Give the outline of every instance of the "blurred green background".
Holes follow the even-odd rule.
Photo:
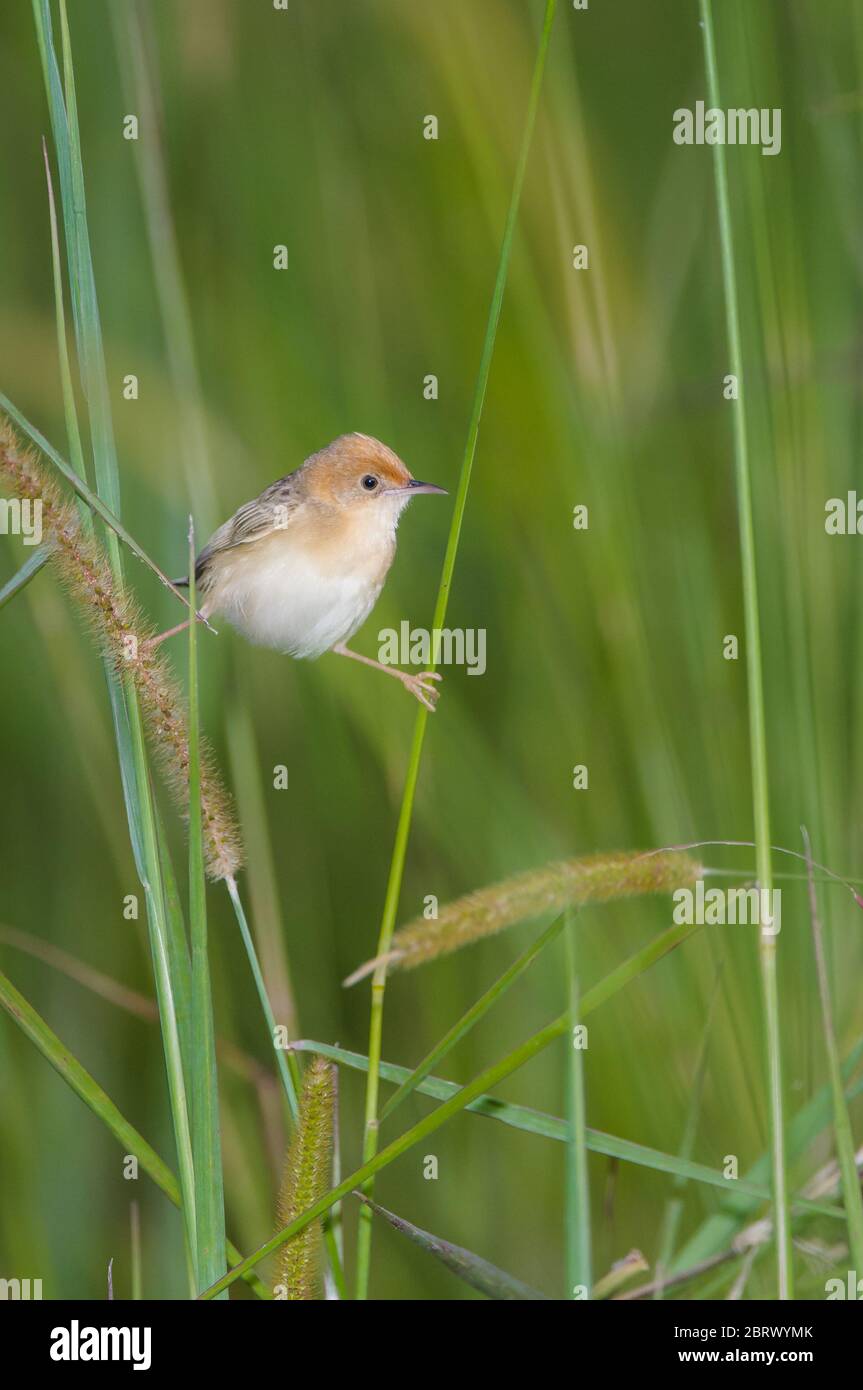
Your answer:
[[[480,679],[450,668],[426,742],[399,920],[520,869],[591,851],[752,836],[742,608],[722,295],[710,151],[672,143],[672,111],[706,97],[695,0],[617,0],[582,11],[558,7],[449,611],[449,624],[487,629],[488,671]],[[77,0],[70,8],[91,233],[113,399],[127,527],[169,573],[183,573],[187,513],[203,537],[239,505],[339,433],[357,429],[383,438],[418,476],[455,488],[543,11],[541,0],[296,0],[281,14],[266,0]],[[800,0],[723,0],[715,15],[724,105],[782,108],[782,154],[730,148],[759,557],[774,843],[799,851],[805,822],[816,858],[843,873],[861,873],[859,789],[863,765],[858,538],[825,536],[824,502],[856,486],[860,444],[863,6]],[[238,799],[250,858],[244,887],[279,1019],[293,989],[300,1035],[367,1051],[368,986],[344,992],[340,980],[374,951],[415,709],[396,683],[331,656],[307,665],[246,645],[226,628],[200,641],[205,724]],[[153,993],[145,924],[123,919],[124,896],[136,892],[103,676],[91,645],[48,570],[0,614],[2,756],[0,921],[147,995]],[[756,934],[732,927],[703,931],[590,1019],[588,1124],[672,1152],[680,1143],[717,962],[725,960],[693,1157],[716,1168],[733,1152],[743,1173],[767,1146]],[[140,1201],[146,1295],[183,1296],[180,1216],[147,1181],[125,1182],[119,1147],[7,1020],[0,1025],[0,1274],[43,1279],[45,1297],[103,1297],[109,1258],[119,1298],[129,1294],[129,1201]],[[399,1214],[490,1259],[553,1296],[563,1294],[563,1147],[464,1113],[381,1175],[376,1195]],[[0,385],[61,450],[66,450],[55,335],[42,138],[49,124],[29,3],[13,0],[0,18]],[[229,1234],[244,1252],[270,1235],[284,1135],[256,999],[226,894],[209,890],[217,1033],[257,1060],[255,1085],[227,1063],[221,1069]],[[174,1163],[159,1032],[17,948],[5,937],[0,964],[158,1151]],[[413,1065],[531,939],[528,926],[389,982],[383,1056]],[[788,1103],[793,1113],[826,1079],[805,885],[783,880],[780,985]],[[452,499],[415,504],[402,522],[398,558],[379,605],[354,645],[374,656],[381,627],[430,624]],[[596,1273],[637,1245],[653,1264],[670,1179],[591,1157]],[[560,942],[446,1062],[445,1075],[465,1081],[566,1007]],[[578,921],[581,980],[588,986],[671,922],[666,899],[583,911]],[[861,925],[849,896],[821,890],[842,1054],[861,1034]],[[372,1296],[423,1299],[473,1295],[393,1231],[375,1228]],[[502,1095],[562,1114],[565,1052],[561,1044],[511,1078]],[[341,1081],[342,1165],[360,1163],[363,1078],[347,1072]],[[176,603],[139,564],[129,563],[137,595],[160,627],[178,621]],[[719,1192],[686,1188],[683,1236],[719,1205]],[[751,850],[703,849],[703,862],[753,875]],[[795,1185],[833,1154],[828,1131],[792,1167]],[[1,538],[0,583],[27,558],[17,538]],[[430,1105],[414,1096],[381,1136],[394,1137]],[[755,1266],[747,1291],[768,1296],[776,1285],[769,1258]],[[824,1269],[799,1255],[801,1289],[823,1290]],[[139,142],[122,138],[127,112],[141,117]],[[572,767],[589,766],[589,790],[573,790]],[[273,246],[288,245],[289,270],[273,270]],[[440,1179],[423,1179],[424,1154],[438,1155]],[[572,269],[574,245],[589,247],[589,270]],[[741,660],[722,658],[729,633],[740,636]],[[139,376],[139,400],[122,399],[126,374]],[[589,530],[572,529],[577,503],[589,506]],[[438,116],[439,140],[423,139],[425,115]],[[288,766],[289,790],[273,789],[275,766]],[[428,373],[439,378],[438,400],[422,395]],[[183,829],[169,811],[179,864]]]

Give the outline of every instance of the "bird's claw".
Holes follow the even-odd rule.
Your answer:
[[[424,672],[418,675],[403,674],[403,679],[405,686],[429,712],[435,712],[436,704],[441,690],[429,682],[442,681],[442,676],[436,672]]]

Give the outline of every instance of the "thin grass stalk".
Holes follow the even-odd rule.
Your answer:
[[[482,1092],[485,1088],[462,1088],[438,1078],[426,1077],[415,1089],[445,1099],[445,1104],[432,1114],[440,1117],[432,1130],[462,1108],[473,1108],[501,1119],[511,1116],[514,1126],[565,1140],[568,1132],[565,1122],[541,1116],[522,1107],[509,1106]],[[696,925],[678,925],[669,929],[619,966],[587,993],[581,1003],[580,1013],[583,1018],[700,928]],[[531,1039],[496,1068],[490,1068],[481,1079],[490,1084],[508,1074],[570,1027],[570,1016],[568,1011],[545,1030],[539,1041]],[[599,1152],[625,1157],[650,1154],[646,1164],[673,1173],[681,1171],[673,1158],[606,1136],[592,1136],[589,1131],[586,1140]],[[371,1066],[368,1058],[323,1044],[302,1041],[294,1045],[296,1049],[312,1051],[367,1072]],[[329,1195],[333,1200],[321,1207],[321,1214],[382,1166],[380,1153],[349,1178],[337,1183]],[[723,1176],[699,1165],[687,1165],[688,1175],[723,1187],[727,1185]],[[383,1063],[378,1061],[379,1072],[386,1079],[403,1083],[411,1078],[410,1070]],[[383,1153],[394,1158],[404,1151],[395,1140]],[[262,1248],[249,1267],[280,1244],[278,1235],[269,1249]],[[227,1286],[222,1280],[206,1293],[208,1298]],[[422,1129],[411,1142],[419,1142],[428,1131]],[[230,1282],[244,1270],[238,1267],[228,1277]],[[535,1127],[530,1121],[545,1122],[546,1128]],[[515,1120],[517,1111],[521,1122]]]
[[[772,875],[766,735],[756,554],[746,417],[743,401],[743,366],[733,232],[724,144],[713,145],[714,176],[718,213],[727,337],[731,370],[738,382],[738,396],[731,401],[743,589],[749,723],[757,872],[760,885],[772,902]],[[777,936],[761,926],[759,949],[766,1042],[766,1062],[779,1300],[793,1298],[792,1246],[788,1197],[777,966]],[[711,0],[699,0],[709,101],[712,108],[721,108]]]
[[[745,1196],[737,1184],[731,1194],[729,1180],[723,1173],[693,1161],[587,1127],[586,1144],[591,1152],[693,1182],[699,1182],[725,1190],[725,1206],[734,1200],[746,1202],[751,1210],[771,1198],[769,1188],[756,1179],[759,1172],[769,1176],[769,1155],[750,1169],[744,1179]],[[485,1095],[467,1105],[466,1110],[523,1132],[564,1144],[568,1143],[569,1129],[566,1119]],[[353,1070],[368,1072],[368,1057],[315,1040],[304,1039],[293,1045],[297,1051],[317,1053]],[[435,1076],[429,1076],[416,1087],[417,1093],[441,1100],[449,1099],[460,1092],[460,1084]],[[409,1068],[382,1060],[380,1069],[381,1079],[397,1086],[412,1074]],[[837,1207],[818,1207],[819,1211],[833,1219],[844,1220],[844,1211]],[[851,1101],[863,1092],[862,1080],[846,1090],[846,1100]],[[818,1095],[827,1108],[824,1124],[829,1121],[829,1091],[826,1085]],[[580,1014],[585,1017],[585,1005],[583,1000]]]
[[[588,1127],[585,1131],[587,1147],[591,1152],[653,1171],[722,1190],[728,1201],[730,1181],[723,1172],[694,1161]],[[523,1132],[564,1144],[568,1142],[570,1130],[566,1119],[483,1095],[465,1107],[466,1111],[496,1121]],[[304,1040],[296,1046],[298,1051],[317,1053],[354,1070],[368,1072],[368,1059],[363,1055],[312,1040]],[[417,1088],[417,1092],[441,1100],[449,1100],[463,1088],[457,1083],[430,1075]],[[844,1210],[840,1207],[810,1200],[805,1196],[795,1199],[801,1211],[826,1216],[833,1220],[844,1221]],[[753,1208],[770,1201],[770,1188],[747,1175],[744,1181],[744,1198]],[[410,1075],[410,1069],[386,1062],[381,1062],[381,1078],[395,1085]],[[863,1090],[863,1081],[849,1090],[847,1098],[852,1099]],[[741,1189],[735,1185],[735,1194],[740,1197]]]
[[[143,1269],[141,1235],[140,1206],[134,1199],[130,1204],[130,1257],[131,1279],[131,1297],[133,1301],[140,1301],[143,1297]]]
[[[67,952],[50,944],[35,936],[0,923],[0,944],[12,947],[42,962],[106,1002],[134,1017],[149,1023],[158,1023],[158,1009],[156,1000],[147,995],[131,989]],[[217,1060],[223,1060],[236,1076],[255,1086],[264,1081],[269,1081],[269,1075],[259,1061],[226,1039],[216,1039]],[[181,1046],[185,1049],[181,1025]]]
[[[323,1195],[292,1222],[277,1233],[200,1296],[206,1300],[212,1299],[324,1214],[338,1201],[356,1188],[362,1189],[377,1173],[442,1127],[452,1118],[495,1087],[569,1031],[570,1014],[568,1010],[457,1091],[453,1096],[388,1145],[338,1185]],[[842,1210],[823,1203],[797,1200],[800,1210],[827,1215],[840,1220],[845,1219]],[[735,1189],[765,1201],[768,1192],[738,1179]],[[727,1188],[728,1182],[722,1173],[707,1170],[713,1185]],[[670,1156],[664,1156],[673,1166],[675,1162]]]
[[[121,508],[119,472],[101,327],[87,219],[84,173],[77,108],[76,87],[66,0],[59,0],[68,154],[71,179],[71,200],[63,202],[67,228],[67,249],[70,254],[70,281],[77,291],[77,312],[75,318],[81,372],[88,403],[96,480],[98,493],[119,516]],[[109,532],[107,539],[117,565],[121,564],[118,539]],[[48,40],[49,58],[53,60],[53,46],[49,29]]]
[[[154,633],[119,580],[116,580],[99,542],[81,522],[32,451],[23,450],[12,427],[0,415],[0,468],[19,497],[41,500],[44,529],[53,546],[54,563],[98,641],[112,682],[117,675],[135,699],[166,777],[182,813],[188,808],[188,726],[180,696],[162,655],[149,644]],[[215,879],[236,871],[241,861],[239,834],[230,800],[210,756],[200,759],[201,791],[208,870]],[[137,861],[141,861],[141,832],[134,764],[130,760],[128,788],[131,821]],[[167,858],[162,871],[169,874]]]
[[[179,408],[180,455],[190,493],[195,498],[199,521],[208,535],[218,524],[217,500],[209,463],[206,426],[206,411],[196,355],[192,318],[172,211],[158,107],[158,74],[149,56],[155,54],[155,39],[151,9],[132,0],[124,6],[108,6],[128,109],[138,114],[142,138],[132,144],[170,372]]]
[[[595,1283],[590,1293],[590,1299],[600,1301],[616,1297],[619,1289],[639,1273],[645,1272],[650,1268],[640,1250],[633,1250]]]
[[[188,608],[188,599],[174,584],[125,527],[122,522],[78,474],[75,470],[29,419],[20,411],[5,393],[0,390],[0,406],[28,436],[40,451],[61,474],[88,508],[104,522],[111,535],[121,540],[134,555]]]
[[[727,1298],[736,1300],[741,1297],[743,1287],[750,1272],[747,1264],[750,1255],[760,1256],[764,1245],[772,1239],[772,1223],[769,1219],[757,1221],[735,1236],[729,1248],[682,1269],[669,1279],[655,1281],[634,1290],[622,1297],[635,1299],[649,1295],[655,1296],[663,1288],[675,1287],[698,1277],[704,1272],[733,1258],[743,1255],[744,1268]],[[840,1186],[841,1174],[839,1165],[831,1162],[816,1172],[803,1188],[803,1210],[809,1196],[819,1196]],[[722,1286],[728,1280],[726,1275],[700,1291],[700,1299],[712,1299],[715,1295],[714,1289]],[[857,1159],[863,1166],[863,1149]],[[798,1237],[798,1244],[803,1248],[803,1241]],[[840,1213],[844,1220],[844,1210]]]
[[[293,1121],[297,1121],[299,1114],[299,1100],[300,1079],[296,1057],[276,1045],[276,1025],[254,943],[235,879],[230,875],[225,881],[236,917],[263,1013],[269,1033],[270,1047],[275,1053],[277,1065]]]
[[[62,277],[59,235],[54,194],[47,143],[43,137],[42,145],[48,196],[54,290],[56,333],[66,428],[72,466],[80,477],[86,481],[86,470],[74,392],[68,347]],[[92,516],[80,498],[79,507],[86,524],[92,525]]]
[[[158,838],[166,912],[168,961],[172,982],[184,1069],[192,1048],[192,970],[183,904],[180,899],[179,890],[163,818],[157,806],[156,811]]]
[[[566,1075],[566,1115],[568,1131],[565,1172],[565,1237],[567,1298],[577,1299],[593,1297],[593,1271],[587,1137],[584,1051],[575,1033],[582,1023],[577,965],[577,949],[574,914],[569,909],[566,914],[566,969],[569,997],[570,1034]]]
[[[433,618],[432,630],[443,628],[470,483],[478,435],[502,305],[519,206],[538,105],[556,0],[546,0],[545,16],[530,91],[524,129],[504,231],[473,403],[472,412]],[[379,958],[386,955],[395,927],[428,714],[421,705],[416,717],[393,850],[376,953]],[[378,1139],[379,1066],[381,1057],[386,970],[384,963],[375,971],[371,988],[371,1009],[368,1053],[370,1061],[365,1100],[363,1157],[368,1163],[376,1152]],[[368,1291],[373,1217],[370,1207],[360,1206],[357,1253],[357,1299],[366,1299]]]
[[[65,2],[60,2],[65,88],[61,86],[54,47],[48,0],[33,0],[33,11],[42,60],[61,181],[62,202],[74,322],[83,382],[88,403],[98,495],[118,514],[120,493],[99,314],[88,235],[71,50]],[[160,1014],[170,1102],[178,1160],[186,1251],[191,1293],[197,1291],[194,1177],[185,1080],[166,941],[168,928],[156,821],[140,704],[131,675],[108,674],[108,682],[136,866],[146,896],[148,925]],[[115,587],[122,589],[122,563],[117,534],[110,528],[106,533],[110,570]],[[74,468],[69,470],[75,489],[84,486]],[[67,411],[74,408],[67,389]]]
[[[274,1015],[282,1022],[291,1038],[299,1033],[298,1014],[285,942],[286,938],[267,810],[262,788],[261,763],[256,742],[251,693],[244,685],[243,663],[234,668],[230,682],[232,693],[225,710],[227,743],[231,776],[246,837],[252,849],[246,871],[245,886],[250,905],[249,914],[255,925],[256,948]],[[298,1071],[293,1073],[295,1089],[300,1090],[301,1079]]]
[[[254,942],[235,880],[229,877],[226,882],[266,1023],[288,1105],[294,1126],[299,1123],[300,1111],[299,1095],[302,1088],[302,1079],[295,1053],[276,1045],[276,1024]],[[330,1270],[340,1299],[348,1297],[343,1264],[343,1254],[332,1232],[331,1222],[324,1224],[324,1237]]]
[[[201,794],[201,755],[199,731],[199,696],[197,650],[197,623],[191,622],[188,629],[189,688],[188,698],[189,756],[188,838],[192,1016],[189,1064],[196,1209],[198,1292],[211,1283],[225,1271],[225,1236],[224,1191],[220,1141],[218,1088],[209,958]],[[191,607],[195,609],[195,537],[193,521],[189,522],[189,586]]]
[[[148,137],[135,145],[135,158],[170,369],[181,413],[182,457],[188,483],[203,506],[212,528],[215,524],[216,497],[208,465],[205,412],[186,288],[178,250],[158,126],[156,75],[148,63],[147,49],[153,35],[146,12],[133,3],[123,16],[112,9],[113,31],[125,83]],[[260,791],[244,760],[235,754],[234,719],[229,720],[229,739],[240,800],[250,801],[259,824],[257,835],[252,828],[250,839],[258,846],[254,864],[250,868],[253,910],[257,896],[268,905],[277,895],[265,891],[274,881]],[[229,890],[272,1040],[275,1026],[264,977],[235,882]],[[288,1009],[286,1024],[293,1033],[296,1014],[288,971],[282,955],[274,962],[274,952],[284,950],[277,919],[262,948],[263,962],[270,965],[279,966],[266,976],[277,980]],[[279,1050],[276,1058],[293,1120],[297,1114],[297,1097],[302,1080],[296,1058]],[[341,1276],[336,1250],[332,1250],[335,1277]],[[242,711],[244,733],[248,722],[246,710]],[[262,893],[255,893],[262,877],[264,881]]]
[[[147,765],[145,738],[140,709],[133,687],[127,705],[139,801],[144,872],[143,885],[145,893],[150,944],[164,1049],[169,1096],[177,1155],[192,1296],[197,1291],[197,1227],[195,1209],[195,1182],[188,1100],[172,978],[170,970],[168,940],[169,930],[159,852],[155,810]]]
[[[49,562],[51,558],[51,550],[49,545],[43,543],[33,549],[31,553],[19,569],[0,589],[0,609],[13,600]]]
[[[124,1153],[135,1155],[140,1167],[172,1203],[179,1208],[182,1202],[181,1190],[176,1178],[166,1164],[139,1132],[126,1119],[103,1089],[33,1007],[4,974],[0,971],[0,1005],[65,1082],[118,1141]],[[260,1297],[269,1298],[269,1292],[257,1277],[247,1281]],[[242,1258],[234,1245],[228,1242],[228,1257],[235,1262]]]
[[[849,1112],[846,1104],[835,1031],[822,927],[818,909],[817,894],[811,867],[811,849],[808,832],[803,827],[803,839],[810,872],[809,891],[810,917],[821,1004],[825,1047],[827,1054],[829,1078],[832,1100],[836,1150],[846,1214],[852,1267],[863,1272],[863,1197],[857,1167],[855,1146]]]
[[[730,1243],[735,1234],[754,1213],[756,1206],[747,1196],[730,1194],[720,1211],[706,1218],[677,1255],[672,1268],[674,1273],[713,1255]],[[796,1160],[831,1121],[832,1115],[830,1084],[825,1084],[816,1093],[793,1117],[788,1130],[788,1147],[790,1159]],[[863,1058],[863,1038],[850,1051],[842,1063],[841,1070],[846,1099],[850,1101],[863,1092],[863,1079],[849,1085],[851,1077]],[[769,1181],[771,1156],[769,1150],[748,1169],[744,1176],[747,1181]]]
[[[683,1135],[678,1152],[682,1158],[689,1159],[693,1151],[702,1099],[708,1054],[708,1045],[714,1012],[719,995],[722,966],[721,959],[717,968],[691,1087],[690,1095]],[[654,1297],[657,1301],[663,1299],[662,1275],[671,1267],[680,1221],[683,1211],[686,1179],[676,1178],[673,1187],[673,1193],[666,1206],[660,1231],[659,1254],[656,1264],[657,1287]]]
[[[381,1110],[381,1123],[412,1093],[432,1070],[477,1024],[525,972],[546,946],[556,939],[565,925],[566,917],[562,912],[508,969],[452,1027],[422,1060]]]
[[[489,1068],[472,1082],[410,1129],[388,1145],[276,1234],[203,1294],[203,1299],[211,1299],[257,1264],[322,1216],[337,1202],[358,1187],[362,1189],[375,1174],[434,1132],[483,1093],[496,1085],[566,1032],[569,1019],[568,1012],[552,1022],[495,1065]]]
[[[344,1301],[349,1299],[349,1295],[344,1266],[344,1243],[343,1210],[341,1202],[336,1202],[323,1221],[324,1237],[333,1285],[338,1299]],[[339,1074],[337,1069],[334,1077],[335,1093],[333,1112],[333,1132],[331,1178],[331,1186],[336,1186],[340,1183],[342,1173],[340,1143]]]

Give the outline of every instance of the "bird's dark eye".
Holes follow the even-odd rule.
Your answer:
[[[378,485],[379,479],[373,475],[365,475],[362,479],[362,486],[365,490],[370,491],[374,490]]]

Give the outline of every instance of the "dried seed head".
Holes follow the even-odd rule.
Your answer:
[[[147,732],[168,785],[185,815],[188,799],[188,728],[182,698],[163,658],[146,644],[156,633],[129,595],[117,586],[101,544],[82,525],[75,507],[65,499],[33,449],[22,447],[9,421],[0,415],[0,476],[20,498],[41,499],[43,538],[52,546],[52,561],[102,649],[120,677],[130,676],[139,696]],[[208,873],[215,880],[235,875],[242,863],[241,842],[230,797],[216,770],[211,751],[201,740],[201,796],[203,836]]]
[[[393,937],[391,950],[383,959],[392,968],[409,969],[521,922],[571,906],[664,892],[691,885],[702,875],[702,867],[683,853],[665,850],[656,852],[628,852],[598,855],[552,863],[471,893],[442,908],[437,919],[418,918],[398,930]],[[344,982],[349,986],[372,972],[380,961],[373,960],[361,967]]]
[[[327,1191],[331,1168],[337,1073],[334,1065],[322,1057],[315,1056],[306,1070],[297,1124],[287,1155],[277,1208],[280,1227],[286,1226],[309,1208]],[[313,1300],[319,1297],[322,1230],[320,1221],[314,1221],[280,1247],[274,1293],[289,1300]]]

